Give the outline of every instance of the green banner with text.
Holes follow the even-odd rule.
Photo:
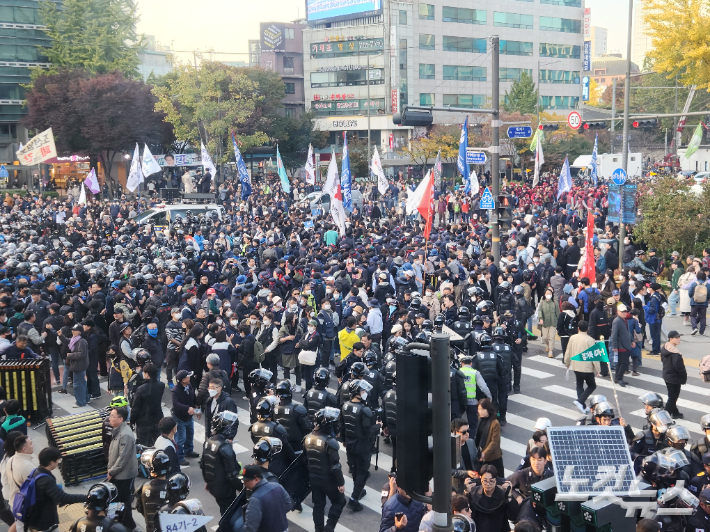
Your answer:
[[[599,341],[589,348],[578,354],[571,357],[571,360],[587,362],[609,362],[608,353],[606,347],[605,342]]]

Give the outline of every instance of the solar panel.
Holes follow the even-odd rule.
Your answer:
[[[618,496],[628,495],[630,491],[638,490],[638,486],[634,483],[635,477],[633,464],[622,426],[576,426],[574,427],[551,427],[547,429],[548,439],[554,465],[558,494],[577,495],[581,497],[598,495],[606,491]]]

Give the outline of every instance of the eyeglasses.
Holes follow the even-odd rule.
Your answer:
[[[486,483],[495,483],[496,481],[496,479],[494,478],[487,479],[483,478],[481,478],[481,482]]]
[[[471,433],[469,429],[462,431],[457,432],[462,435]]]

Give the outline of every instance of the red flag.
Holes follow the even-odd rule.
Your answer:
[[[434,213],[434,206],[433,202],[434,200],[433,189],[434,181],[431,169],[424,179],[428,180],[424,190],[424,193],[417,209],[418,211],[426,221],[426,224],[424,232],[424,236],[428,241],[432,228]]]
[[[594,217],[590,209],[588,212],[586,240],[585,247],[585,262],[581,270],[581,277],[588,277],[591,283],[595,283],[596,276],[595,259],[593,251],[594,221]]]

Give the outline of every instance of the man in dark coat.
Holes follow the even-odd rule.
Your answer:
[[[147,363],[143,369],[143,375],[145,382],[137,388],[130,410],[130,423],[136,425],[136,438],[137,443],[151,448],[160,434],[158,424],[163,417],[162,406],[162,400],[165,384],[157,380],[158,376],[158,368],[152,363]]]
[[[681,386],[687,383],[687,373],[682,355],[678,349],[680,341],[680,334],[676,331],[670,331],[668,334],[668,342],[661,348],[661,359],[663,366],[663,370],[662,377],[666,384],[668,392],[668,398],[665,408],[673,419],[683,419],[683,414],[678,411],[676,404],[681,390]]]

